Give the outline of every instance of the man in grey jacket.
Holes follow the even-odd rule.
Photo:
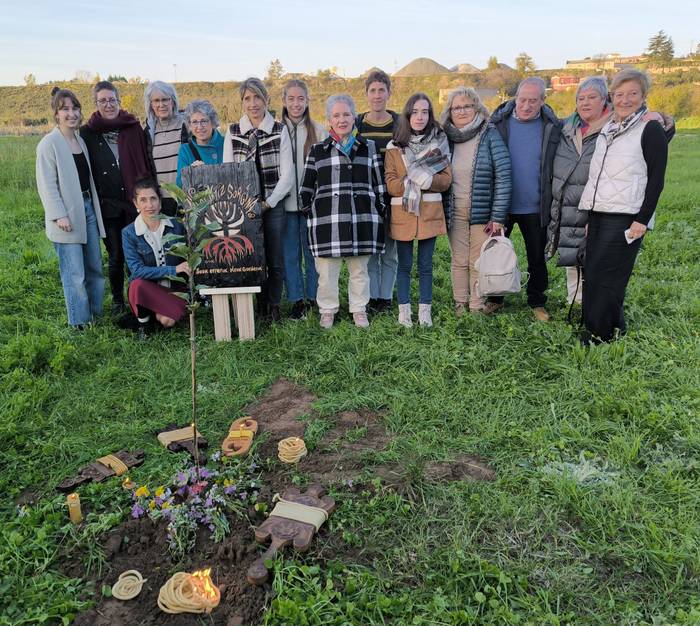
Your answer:
[[[515,224],[519,226],[526,248],[529,278],[527,286],[527,301],[538,321],[549,321],[549,315],[545,309],[548,278],[545,257],[545,249],[552,196],[551,188],[553,160],[560,137],[561,123],[550,107],[545,104],[545,83],[540,77],[530,77],[523,80],[518,87],[515,98],[501,105],[491,116],[491,120],[500,133],[509,149],[512,171],[512,187],[511,206],[505,226],[506,236],[510,236]],[[484,312],[493,313],[503,308],[503,297],[489,299]]]

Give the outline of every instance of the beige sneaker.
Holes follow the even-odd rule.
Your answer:
[[[369,321],[366,312],[361,311],[359,312],[355,312],[352,314],[354,323],[357,327],[364,328],[369,327]]]
[[[334,318],[334,313],[320,313],[320,326],[325,329],[329,329],[333,326]]]
[[[468,309],[468,305],[466,303],[460,302],[456,302],[455,305],[455,317],[458,318],[462,317],[466,313]]]
[[[550,316],[546,310],[542,307],[534,307],[532,310],[535,317],[538,321],[543,322],[549,322]]]

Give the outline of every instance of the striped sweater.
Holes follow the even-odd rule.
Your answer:
[[[159,183],[176,183],[178,156],[182,138],[182,121],[176,117],[164,124],[158,120],[155,127],[153,140],[152,155]],[[169,197],[169,194],[163,190],[164,197]]]

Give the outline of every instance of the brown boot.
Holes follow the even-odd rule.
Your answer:
[[[550,320],[550,316],[548,312],[542,307],[533,307],[532,311],[536,319],[541,322],[547,322]]]

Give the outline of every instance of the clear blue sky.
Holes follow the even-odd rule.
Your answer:
[[[22,84],[24,75],[33,73],[39,82],[72,78],[78,70],[155,79],[176,80],[239,80],[249,75],[264,75],[271,60],[279,57],[286,71],[314,73],[317,69],[336,66],[341,74],[354,77],[375,64],[391,73],[418,56],[427,56],[448,67],[464,61],[483,68],[490,54],[512,65],[517,54],[525,50],[540,68],[562,67],[564,60],[608,52],[634,55],[643,51],[651,35],[662,28],[673,37],[677,54],[685,54],[700,41],[700,9],[697,0],[639,1],[538,1],[486,0],[479,3],[451,0],[429,1],[368,0],[315,2],[265,0],[226,2],[221,0],[140,2],[13,0],[0,0],[0,84]]]

